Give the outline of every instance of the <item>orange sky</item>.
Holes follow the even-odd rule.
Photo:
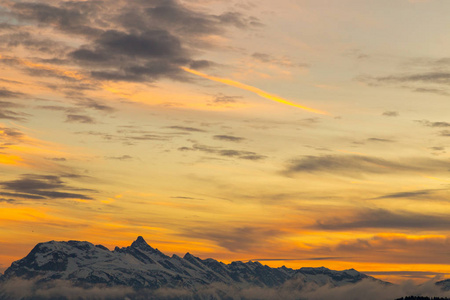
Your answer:
[[[447,51],[450,3],[442,1],[360,1],[356,0],[248,1],[181,1],[141,2],[115,1],[107,8],[94,1],[57,1],[15,2],[0,3],[0,271],[4,271],[12,262],[25,256],[36,243],[51,240],[86,240],[109,247],[129,245],[139,234],[166,254],[190,252],[203,258],[211,257],[228,262],[234,260],[258,260],[270,266],[352,268],[395,283],[409,278],[421,282],[435,276],[450,277],[448,249],[450,245],[449,169],[450,123],[448,112],[450,61]]]

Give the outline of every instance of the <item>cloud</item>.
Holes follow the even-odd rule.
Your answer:
[[[427,278],[427,276],[436,276],[447,275],[448,273],[433,272],[421,271],[368,271],[363,272],[368,275],[374,276],[381,275],[398,275],[407,277],[411,277],[418,278],[418,277],[423,278]]]
[[[441,136],[448,137],[450,136],[450,130],[442,130],[444,131],[440,131],[439,135]]]
[[[216,147],[212,147],[198,144],[195,144],[191,147],[181,147],[177,149],[180,151],[200,151],[205,153],[216,154],[220,156],[229,157],[235,157],[240,159],[251,160],[255,161],[265,159],[266,156],[258,154],[254,152],[229,149],[221,149]]]
[[[291,160],[286,167],[283,173],[289,176],[301,173],[327,173],[353,177],[365,174],[380,174],[406,172],[411,172],[415,171],[420,172],[430,171],[437,172],[446,172],[450,166],[448,162],[433,159],[419,158],[404,158],[394,161],[369,156],[355,155],[324,155],[320,156],[306,156]]]
[[[28,199],[78,199],[91,200],[92,198],[85,194],[77,193],[80,191],[93,193],[97,191],[86,189],[73,188],[67,185],[61,178],[62,176],[30,174],[23,174],[19,179],[0,182],[0,186],[5,190],[10,192],[0,193],[1,195]]]
[[[220,106],[231,107],[235,104],[241,103],[243,98],[242,96],[230,96],[222,94],[217,94],[219,95],[215,95],[212,100],[211,99],[208,103],[209,106]]]
[[[256,52],[252,54],[252,58],[259,61],[260,62],[274,64],[283,67],[287,67],[291,68],[294,67],[301,68],[305,68],[309,67],[309,65],[304,63],[294,63],[292,60],[285,56],[283,57],[275,57],[266,53]]]
[[[400,192],[396,193],[388,194],[374,198],[372,199],[379,199],[398,198],[415,198],[413,199],[420,198],[424,198],[424,196],[428,196],[426,198],[437,191],[439,190],[416,190],[418,191]]]
[[[4,88],[0,88],[0,99],[3,98],[17,98],[25,96],[25,94],[18,92],[9,90]],[[15,105],[9,105],[9,107],[13,107]],[[6,106],[1,106],[4,107]]]
[[[75,132],[75,134],[99,137],[106,141],[116,142],[115,141],[121,142],[126,145],[133,145],[137,142],[144,141],[166,141],[171,139],[172,137],[167,135],[163,135],[159,133],[155,132],[148,131],[142,130],[121,129],[117,130],[117,134],[100,132],[96,131],[85,131]]]
[[[429,88],[419,87],[421,88],[417,88],[413,89],[413,91],[421,93],[429,93],[441,95],[446,96],[450,94],[445,90],[436,88]]]
[[[448,215],[442,214],[437,214],[431,215],[402,211],[395,212],[384,209],[363,209],[365,210],[358,211],[352,216],[348,216],[344,218],[334,217],[316,221],[316,224],[312,227],[323,230],[361,230],[369,228],[397,229],[420,230],[444,230],[450,227],[450,219]]]
[[[413,231],[415,235],[410,235],[390,233],[379,234],[369,238],[355,238],[341,241],[334,245],[327,245],[323,247],[317,247],[312,249],[313,253],[323,253],[323,255],[332,254],[330,255],[353,256],[353,261],[367,262],[367,258],[372,262],[403,264],[449,264],[449,259],[448,254],[441,249],[447,249],[450,245],[450,238],[444,235],[428,235],[430,234],[419,235]]]
[[[106,300],[109,299],[130,299],[126,297],[135,293],[131,287],[108,287],[97,285],[99,286],[84,287],[75,285],[69,281],[60,280],[44,283],[37,280],[13,279],[0,285],[0,294],[3,300],[24,299],[100,299]]]
[[[227,135],[215,135],[213,138],[217,140],[227,141],[232,142],[240,142],[246,139],[239,137]]]
[[[115,111],[116,110],[112,107],[104,104],[92,99],[85,99],[77,102],[76,105],[80,107],[92,109],[99,111],[106,112],[110,113]]]
[[[15,140],[19,140],[25,137],[24,133],[14,128],[4,127],[0,127],[0,137],[11,140],[11,139]]]
[[[394,142],[393,140],[380,138],[368,138],[367,140],[370,142],[377,142],[390,143]]]
[[[45,158],[48,160],[59,162],[63,162],[67,161],[67,159],[63,157],[55,157],[51,158]]]
[[[168,126],[170,127],[166,127],[166,128],[178,130],[182,131],[191,132],[206,132],[205,130],[197,128],[192,127],[180,126]]]
[[[420,71],[403,74],[390,75],[386,76],[360,76],[358,79],[373,86],[386,85],[394,85],[400,88],[405,88],[410,90],[413,92],[435,94],[445,96],[449,95],[448,85],[450,82],[450,73],[445,70],[447,62],[443,60],[439,63],[435,60],[426,60],[426,59],[421,62],[413,61],[412,66],[417,67]],[[429,70],[422,71],[424,68]]]
[[[382,113],[383,116],[390,117],[395,117],[399,116],[399,113],[396,111],[386,111]]]
[[[132,160],[133,158],[132,156],[128,155],[121,155],[123,156],[111,157],[106,157],[106,159],[117,160],[123,161]]]
[[[155,1],[115,1],[113,10],[103,2],[85,1],[21,2],[10,5],[4,13],[18,25],[9,27],[8,42],[16,46],[21,45],[27,49],[53,54],[58,61],[66,65],[76,64],[84,68],[91,78],[98,80],[153,81],[166,77],[178,80],[187,80],[185,74],[180,70],[179,66],[189,66],[193,68],[205,68],[215,63],[193,57],[204,51],[217,47],[212,36],[224,36],[229,28],[234,27],[243,30],[251,30],[262,26],[261,22],[256,18],[232,11],[215,14],[191,10],[180,1],[173,0]],[[37,40],[27,29],[26,25],[55,29],[66,38],[56,40],[52,34]],[[36,76],[54,76],[58,74],[42,70],[32,70]],[[58,41],[75,38],[84,41],[80,46]],[[61,49],[55,53],[56,48]]]
[[[256,87],[245,84],[228,78],[224,78],[210,75],[182,66],[180,68],[186,72],[209,80],[217,82],[251,92],[263,98],[280,103],[286,105],[299,108],[306,111],[317,114],[329,115],[329,113],[327,112],[312,108],[292,102],[286,99],[274,94],[269,93]]]
[[[429,149],[436,151],[445,151],[446,148],[441,146],[435,146],[433,147],[429,147]]]
[[[18,203],[18,201],[14,199],[0,198],[0,203],[16,204]]]
[[[283,234],[280,230],[274,229],[268,229],[255,226],[240,226],[242,227],[226,228],[218,228],[214,229],[206,228],[190,228],[183,231],[183,236],[187,236],[200,239],[212,241],[218,245],[233,252],[249,251],[265,244],[267,240],[274,238]]]
[[[443,291],[435,284],[435,280],[431,280],[419,285],[415,285],[410,281],[406,281],[399,285],[387,285],[381,282],[369,279],[364,279],[356,283],[336,287],[329,285],[318,286],[312,283],[305,284],[301,279],[287,280],[283,285],[275,287],[239,287],[216,283],[200,286],[195,291],[181,287],[174,288],[144,289],[137,291],[127,287],[109,287],[97,285],[86,287],[77,286],[68,281],[61,280],[45,283],[34,280],[14,279],[0,286],[0,293],[6,300],[19,299],[97,299],[101,300],[112,299],[156,299],[167,300],[184,299],[188,300],[199,299],[236,299],[259,300],[273,300],[277,299],[294,300],[302,299],[315,300],[329,299],[340,300],[358,299],[373,300],[390,300],[412,295],[424,295],[432,297],[448,297],[450,292]]]
[[[54,105],[45,105],[41,106],[37,106],[37,108],[42,109],[54,111],[61,111],[69,113],[73,113],[81,111],[80,110],[79,108],[67,107],[60,106]]]
[[[65,117],[67,117],[65,122],[70,123],[81,123],[90,124],[94,124],[96,123],[93,118],[89,117],[90,116],[80,115],[70,114]]]
[[[415,120],[415,122],[422,124],[424,126],[428,127],[443,128],[450,127],[450,123],[441,121],[439,122],[433,122],[426,120]]]
[[[315,257],[295,258],[269,258],[255,259],[251,259],[251,261],[313,261],[332,260],[341,260],[347,258],[345,257],[333,257],[329,256],[331,257]]]
[[[387,83],[396,83],[417,82],[421,82],[439,84],[450,84],[450,73],[446,72],[425,72],[427,73],[422,73],[402,75],[394,75],[382,77],[376,77],[372,78],[374,81],[382,83],[386,82]]]
[[[0,100],[0,119],[7,119],[17,121],[25,121],[27,116],[29,116],[29,114],[12,110],[12,109],[24,107],[16,102],[4,101]],[[2,88],[0,88],[0,99],[11,99],[20,98],[26,95],[22,93],[17,92]]]
[[[28,120],[25,118],[29,116],[29,114],[22,113],[0,108],[0,119],[5,119],[17,121],[24,121]]]
[[[94,35],[99,32],[94,23],[99,21],[98,14],[101,8],[101,3],[97,3],[92,1],[87,1],[82,3],[72,2],[62,2],[55,6],[46,3],[32,2],[23,2],[15,3],[11,8],[12,17],[13,16],[22,21],[34,21],[43,26],[50,26],[67,33],[70,33],[82,35]]]

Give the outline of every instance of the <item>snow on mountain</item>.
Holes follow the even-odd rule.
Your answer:
[[[377,280],[355,270],[335,271],[323,267],[319,268],[303,268],[296,270],[284,267],[278,268],[272,268],[253,261],[245,262],[238,261],[226,264],[210,258],[203,260],[189,253],[182,258],[176,255],[170,257],[148,245],[142,237],[138,237],[130,246],[121,248],[117,247],[112,251],[101,245],[94,245],[88,242],[77,241],[59,242],[53,241],[37,244],[27,256],[13,263],[4,273],[0,280],[6,282],[11,279],[17,278],[26,279],[38,279],[42,282],[48,282],[54,280],[65,280],[78,284],[103,284],[109,286],[127,286],[135,288],[145,288],[156,289],[161,287],[170,288],[186,288],[192,290],[211,284],[218,283],[240,288],[251,287],[278,287],[289,281],[295,282],[301,288],[306,285],[325,286],[339,286],[355,283],[365,279]]]

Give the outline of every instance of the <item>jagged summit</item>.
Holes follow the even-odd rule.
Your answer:
[[[136,240],[131,244],[131,247],[146,247],[146,246],[150,247],[143,237],[142,236],[138,236]]]
[[[48,282],[56,279],[69,281],[75,284],[101,284],[109,286],[130,286],[136,288],[147,288],[156,289],[162,287],[177,288],[181,287],[194,290],[201,286],[218,283],[236,287],[248,286],[267,287],[275,287],[280,286],[291,280],[295,280],[299,287],[307,284],[340,286],[345,284],[354,283],[364,279],[377,280],[354,270],[335,271],[324,268],[303,268],[296,270],[284,267],[278,268],[272,268],[255,261],[244,262],[238,261],[226,264],[210,258],[204,259],[195,256],[188,252],[182,258],[176,255],[170,257],[149,245],[142,236],[138,236],[136,240],[128,247],[116,247],[113,252],[101,245],[94,245],[89,242],[74,241],[62,242],[51,241],[37,244],[27,256],[15,262],[4,273],[0,280],[5,281],[16,278],[33,279]]]

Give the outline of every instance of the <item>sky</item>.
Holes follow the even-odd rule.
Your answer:
[[[448,151],[450,144],[450,69],[449,0],[289,0],[229,1],[216,0],[20,1],[2,0],[0,6],[0,271],[4,271],[12,262],[25,256],[36,243],[52,240],[85,240],[111,248],[128,245],[140,235],[152,246],[169,255],[191,253],[202,258],[211,257],[225,262],[256,260],[273,267],[326,267],[337,270],[352,268],[392,282],[450,277],[450,163]]]

